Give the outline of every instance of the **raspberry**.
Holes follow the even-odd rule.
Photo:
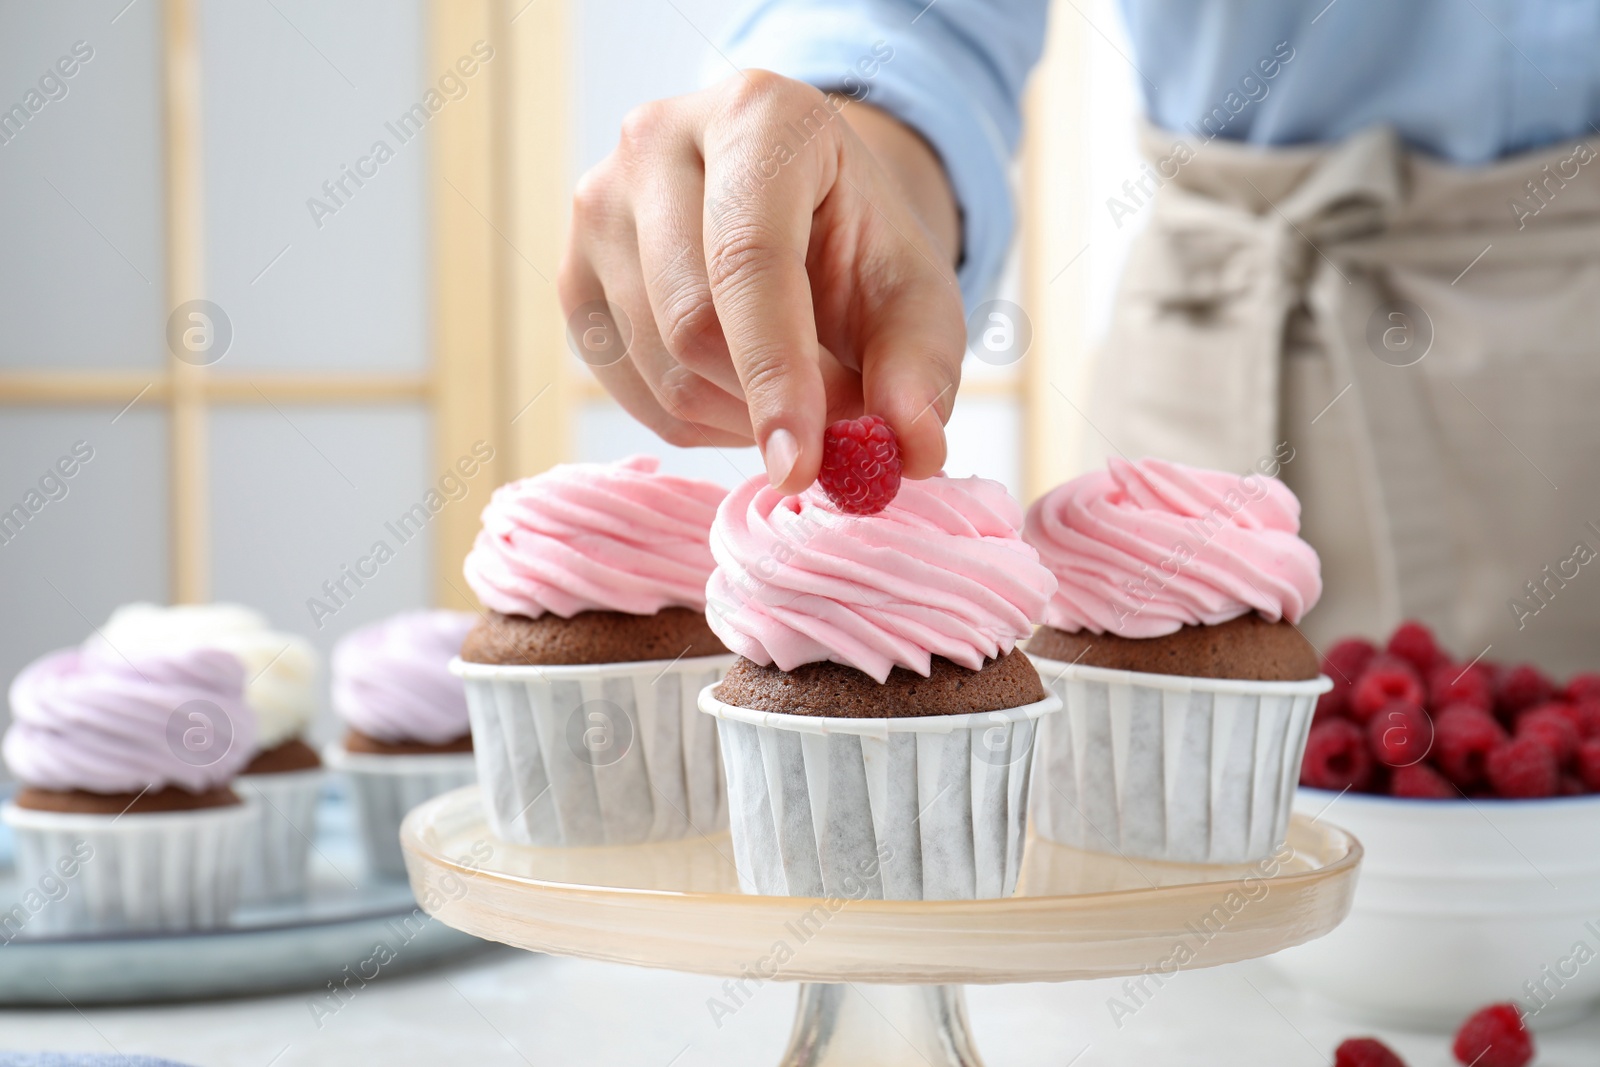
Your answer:
[[[1534,1059],[1534,1042],[1523,1023],[1520,1010],[1514,1003],[1501,1003],[1484,1008],[1473,1014],[1463,1023],[1454,1040],[1452,1051],[1461,1064],[1476,1067],[1525,1067]]]
[[[1452,704],[1468,703],[1492,712],[1494,705],[1493,685],[1490,672],[1478,664],[1463,666],[1452,664],[1438,664],[1426,675],[1429,707],[1436,710]]]
[[[1352,685],[1335,678],[1333,688],[1327,692],[1320,695],[1314,712],[1313,723],[1319,723],[1331,719],[1347,717]]]
[[[1426,763],[1397,767],[1390,778],[1389,793],[1396,797],[1420,799],[1455,799],[1460,796],[1458,790],[1442,775]]]
[[[1420,678],[1407,661],[1392,656],[1378,656],[1373,659],[1356,683],[1351,695],[1349,715],[1358,721],[1364,723],[1393,702],[1403,702],[1419,707],[1423,706],[1426,695]]]
[[[822,465],[817,479],[831,501],[842,511],[854,514],[874,514],[883,510],[894,500],[899,488],[903,470],[897,436],[880,416],[868,415],[854,420],[839,420],[825,430]]]
[[[1544,705],[1521,714],[1516,723],[1515,738],[1531,737],[1546,745],[1554,754],[1558,762],[1564,765],[1575,757],[1581,738],[1577,727],[1560,709],[1562,705]]]
[[[1374,767],[1362,728],[1349,720],[1335,719],[1312,726],[1302,764],[1301,783],[1308,786],[1337,791],[1348,789],[1363,790],[1371,783]]]
[[[1518,715],[1518,723],[1528,716],[1536,713],[1545,712],[1557,714],[1571,724],[1580,739],[1586,736],[1586,719],[1577,705],[1558,699],[1557,700],[1528,709]]]
[[[1600,736],[1600,698],[1587,698],[1580,700],[1575,706],[1574,716],[1581,735],[1585,738]]]
[[[1496,796],[1506,799],[1532,799],[1554,796],[1559,786],[1560,770],[1555,753],[1540,740],[1530,737],[1519,737],[1503,743],[1490,752],[1487,761],[1488,778]]]
[[[1576,675],[1568,681],[1561,694],[1563,699],[1571,703],[1577,704],[1592,700],[1600,701],[1600,673],[1589,672]]]
[[[1349,638],[1339,642],[1331,648],[1322,663],[1322,672],[1337,682],[1352,685],[1369,664],[1378,649],[1370,642],[1360,638]]]
[[[1580,743],[1576,764],[1578,774],[1587,790],[1600,793],[1600,738],[1591,738]]]
[[[1586,795],[1588,791],[1582,779],[1574,774],[1562,773],[1558,787],[1557,795],[1562,797]]]
[[[1443,710],[1434,718],[1435,740],[1433,759],[1438,769],[1454,784],[1464,789],[1472,789],[1484,783],[1487,776],[1487,762],[1489,754],[1508,738],[1505,731],[1493,717],[1472,705],[1454,705]]]
[[[1504,718],[1514,717],[1516,713],[1526,708],[1551,701],[1555,688],[1548,678],[1531,665],[1524,664],[1506,671],[1500,678],[1496,696],[1496,710]]]
[[[1387,706],[1368,721],[1366,729],[1367,740],[1374,757],[1383,765],[1393,768],[1407,767],[1418,763],[1427,756],[1434,742],[1434,729],[1430,716],[1418,706],[1402,702],[1396,702]]]
[[[1408,661],[1424,677],[1432,668],[1445,659],[1437,644],[1432,631],[1421,622],[1409,620],[1400,625],[1391,636],[1386,647],[1388,653]]]
[[[1404,1061],[1386,1045],[1374,1038],[1350,1038],[1341,1043],[1335,1053],[1334,1067],[1405,1067]]]

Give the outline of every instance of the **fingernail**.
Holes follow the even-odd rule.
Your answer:
[[[770,484],[774,487],[780,486],[787,478],[792,471],[798,459],[799,449],[797,440],[793,434],[786,429],[780,428],[773,431],[768,437],[763,451]]]

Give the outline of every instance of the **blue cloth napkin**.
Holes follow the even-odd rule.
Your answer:
[[[44,1052],[10,1052],[0,1051],[0,1067],[187,1067],[173,1061],[142,1056],[128,1056],[79,1053]]]

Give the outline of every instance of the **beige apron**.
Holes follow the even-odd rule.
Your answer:
[[[1410,153],[1389,130],[1375,129],[1332,147],[1265,151],[1220,141],[1204,144],[1155,197],[1149,225],[1134,243],[1099,366],[1091,411],[1090,454],[1150,455],[1242,472],[1294,451],[1280,474],[1303,500],[1304,534],[1322,554],[1326,591],[1302,628],[1318,646],[1347,633],[1383,634],[1403,617],[1422,617],[1461,656],[1541,663],[1553,670],[1600,669],[1600,157],[1600,136],[1474,170],[1447,166]],[[1146,129],[1143,149],[1152,162],[1173,156],[1172,134]]]

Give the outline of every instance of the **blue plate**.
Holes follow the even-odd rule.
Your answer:
[[[406,882],[375,879],[366,873],[352,811],[341,782],[332,782],[320,803],[309,891],[305,900],[240,909],[230,927],[210,931],[30,937],[24,932],[0,946],[0,1005],[46,1005],[183,1000],[306,989],[326,991],[327,1011],[334,1013],[368,982],[483,951],[491,944],[443,925],[419,909]],[[19,895],[9,830],[0,824],[0,913],[9,908]]]

